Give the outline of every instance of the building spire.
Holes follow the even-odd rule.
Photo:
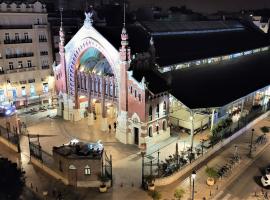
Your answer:
[[[121,49],[120,47],[121,60],[125,62],[130,60],[130,51],[128,39],[128,34],[126,28],[126,16],[125,18],[126,13],[126,9],[125,6],[126,8],[125,0],[124,1],[123,3],[124,7],[124,11],[123,20],[124,18],[123,22],[123,26],[121,36]]]
[[[65,40],[65,36],[63,28],[63,17],[62,12],[63,14],[63,8],[60,8],[60,21],[61,19],[60,26],[59,34],[60,38],[60,42],[59,45],[60,51],[64,51]]]
[[[123,0],[123,12],[124,10],[123,15],[123,27],[125,27],[126,21],[126,7],[125,0]]]
[[[63,8],[60,8],[60,18],[61,24],[60,28],[62,29],[63,22],[63,18],[62,14],[63,12]]]

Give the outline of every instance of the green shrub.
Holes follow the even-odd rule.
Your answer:
[[[177,188],[174,193],[174,197],[179,200],[182,198],[183,198],[184,194],[185,194],[185,190],[184,190],[181,188]]]
[[[154,191],[150,191],[149,194],[152,198],[154,200],[160,200],[162,197],[162,195],[159,191],[155,190]]]
[[[211,167],[207,167],[205,171],[208,177],[213,178],[218,178],[219,176],[217,170],[215,170],[215,169]]]
[[[268,133],[269,131],[269,127],[264,126],[260,128],[263,133]]]

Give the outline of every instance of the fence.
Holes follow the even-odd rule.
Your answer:
[[[16,147],[16,151],[19,152],[21,152],[20,145],[20,138],[18,132],[17,134],[17,130],[14,132],[12,132],[6,128],[5,128],[1,126],[0,127],[0,137],[4,138],[7,142],[12,144]]]
[[[110,154],[110,158],[107,154],[105,150],[104,152],[104,160],[103,162],[104,174],[110,181],[111,179],[111,186],[113,183],[112,168],[112,157]]]
[[[195,163],[200,163],[205,159],[204,154],[213,154],[205,148],[203,143],[207,141],[203,141],[200,145],[191,150],[191,149],[179,151],[178,146],[178,141],[175,147],[175,151],[172,152],[171,147],[164,147],[156,152],[150,154],[143,157],[143,164],[142,166],[143,174],[142,180],[144,183],[148,176],[152,176],[158,178],[162,178],[173,175],[174,173],[178,173],[184,169],[186,169],[188,165],[192,165]],[[255,119],[264,114],[270,109],[270,105],[263,107],[259,107],[255,109],[250,111],[247,115],[239,119],[238,122],[233,123],[228,127],[224,129],[217,133],[217,137],[212,139],[209,143],[212,147],[211,149],[219,148],[219,142],[225,140],[228,138],[233,138],[237,137],[235,133],[237,133]],[[193,162],[197,160],[199,162]]]

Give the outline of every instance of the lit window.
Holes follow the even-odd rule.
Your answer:
[[[152,134],[152,127],[149,127],[148,132],[149,137],[150,137],[154,136]]]
[[[88,165],[86,166],[84,171],[85,175],[90,175],[91,174],[91,170],[89,166]]]
[[[22,61],[18,61],[18,68],[23,68],[23,66]]]
[[[17,40],[18,42],[19,38],[19,33],[15,33],[15,40]]]
[[[167,108],[166,103],[164,100],[163,107],[163,115],[166,115]]]
[[[28,33],[24,33],[24,37],[26,41],[27,39],[28,41],[29,37]]]
[[[158,119],[159,115],[159,104],[157,104],[156,109],[156,116]]]
[[[43,93],[48,93],[49,91],[48,83],[43,83]]]
[[[9,69],[12,70],[13,70],[14,66],[13,67],[13,62],[9,62]]]
[[[26,90],[24,85],[21,89],[22,96],[26,96]]]
[[[5,40],[10,40],[10,38],[9,33],[5,33]]]
[[[30,94],[31,96],[35,96],[35,88],[34,84],[31,84],[30,87]]]
[[[152,118],[152,106],[150,106],[149,109],[149,119],[151,122]]]
[[[27,63],[28,68],[32,67],[32,65],[31,60],[28,60]]]
[[[3,102],[5,100],[5,96],[4,91],[2,88],[0,91],[0,102]]]

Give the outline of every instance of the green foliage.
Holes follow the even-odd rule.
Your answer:
[[[8,159],[4,158],[0,158],[0,199],[4,199],[17,200],[21,194],[25,185],[25,178],[24,174],[26,173],[22,171],[23,170],[17,168],[17,164],[15,163],[10,162]]]
[[[182,198],[183,198],[184,194],[185,194],[185,190],[181,188],[177,188],[174,193],[174,197],[179,200]]]
[[[106,182],[110,179],[104,174],[100,173],[99,175],[98,173],[98,177],[100,181],[104,184],[106,183],[104,182]]]
[[[149,194],[153,199],[154,200],[160,200],[162,197],[162,195],[159,191],[155,190],[154,191],[150,191]]]
[[[231,118],[225,118],[227,119],[223,119],[218,122],[213,128],[212,133],[213,135],[217,135],[219,133],[224,129],[229,128],[227,127],[231,126],[232,122],[233,122]]]
[[[152,175],[148,175],[150,176],[146,176],[145,179],[148,184],[150,184],[154,183],[155,179],[156,178]]]
[[[269,127],[264,126],[260,128],[263,133],[268,133],[269,131]]]
[[[215,170],[215,169],[211,167],[207,167],[205,170],[206,173],[208,177],[213,178],[218,178],[219,176],[217,170]]]

